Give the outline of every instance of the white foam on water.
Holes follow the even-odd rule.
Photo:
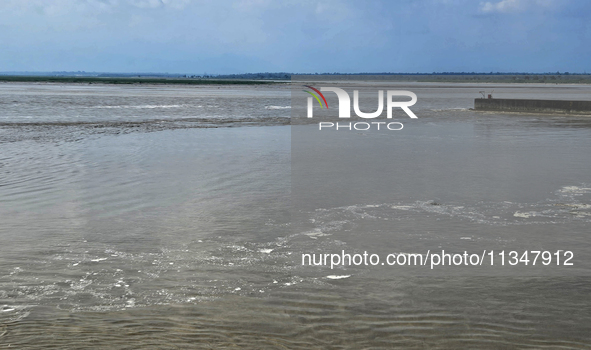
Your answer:
[[[325,277],[328,279],[336,280],[340,279],[343,279],[351,277],[351,275],[329,275]]]
[[[582,194],[589,193],[591,192],[591,188],[587,187],[571,186],[564,186],[558,191],[562,193],[567,193]]]
[[[10,312],[16,310],[14,307],[11,307],[7,305],[4,305],[0,311],[1,312]]]
[[[85,108],[107,109],[145,109],[166,108],[180,108],[185,106],[183,105],[119,105],[111,106],[108,105],[104,106],[90,106]]]
[[[316,229],[316,230],[304,233],[304,234],[312,239],[318,239],[319,237],[330,236],[330,234],[327,234],[323,232],[319,229]]]
[[[392,209],[401,210],[410,210],[415,208],[414,206],[408,205],[394,205],[389,207]]]
[[[591,205],[582,197],[573,198],[578,193],[591,193],[589,186],[582,185],[553,188],[555,196],[538,202],[476,202],[472,203],[436,201],[430,200],[374,204],[363,204],[315,210],[309,213],[312,227],[271,241],[257,242],[228,242],[212,255],[204,253],[199,262],[217,267],[232,266],[232,271],[242,267],[250,268],[259,264],[264,268],[280,274],[266,281],[265,290],[259,285],[245,285],[235,291],[236,284],[223,280],[212,286],[206,285],[201,293],[217,297],[226,293],[270,292],[277,288],[295,288],[299,283],[330,284],[332,280],[347,279],[352,275],[324,275],[327,271],[313,277],[293,277],[294,266],[288,256],[302,246],[311,252],[321,244],[322,250],[347,245],[346,235],[372,225],[375,219],[414,220],[419,215],[426,215],[437,220],[445,216],[493,225],[526,225],[534,223],[549,223],[573,220],[591,222]],[[90,250],[84,245],[76,252],[60,253],[55,256],[61,267],[67,261],[74,271],[80,269],[80,275],[39,288],[27,287],[22,290],[37,301],[51,300],[55,295],[64,294],[60,305],[73,310],[108,310],[167,303],[190,302],[194,292],[193,286],[184,286],[182,290],[163,289],[154,294],[145,287],[157,282],[159,276],[194,265],[195,258],[191,250],[184,246],[170,251],[134,254],[109,248],[103,251]],[[0,311],[6,318],[23,313],[11,306]],[[486,239],[464,233],[453,238],[466,241]],[[134,264],[133,272],[117,268],[125,265],[128,260]],[[432,235],[437,232],[425,232],[424,236]],[[107,260],[99,265],[89,263]],[[20,268],[15,268],[13,274],[21,272]],[[340,239],[323,239],[328,236]],[[376,220],[378,227],[383,224]],[[341,232],[346,232],[342,240]],[[91,298],[82,302],[82,298]]]
[[[291,106],[266,106],[265,109],[271,109],[269,110],[280,109],[291,109]]]
[[[428,109],[431,111],[436,112],[453,111],[467,111],[471,110],[469,108],[461,107],[450,107],[452,108],[434,109]]]
[[[22,319],[27,317],[30,313],[30,309],[37,305],[14,305],[16,306],[8,305],[3,305],[0,309],[0,314],[2,317],[0,320],[0,324],[7,321],[13,322],[22,320]],[[4,335],[0,329],[0,336]]]

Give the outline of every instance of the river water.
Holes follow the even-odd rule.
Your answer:
[[[411,120],[400,110],[393,120],[404,124],[403,131],[318,131],[318,124],[288,125],[300,111],[289,86],[132,86],[33,84],[0,84],[0,346],[23,349],[128,348],[163,349],[192,348],[324,349],[393,348],[591,348],[590,266],[591,188],[591,120],[588,116],[486,113],[469,110],[481,90],[494,90],[495,97],[589,99],[589,86],[544,85],[394,84],[395,89],[415,91],[419,101],[411,109],[420,118]],[[445,249],[450,252],[514,251],[572,251],[574,266],[523,265],[478,269],[409,267],[381,265],[331,266],[302,266],[302,254],[375,253],[382,258],[391,253],[424,253]],[[361,97],[370,105],[374,88],[361,87],[369,92]]]

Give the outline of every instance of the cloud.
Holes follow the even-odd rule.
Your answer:
[[[580,71],[589,70],[591,27],[588,20],[591,0],[445,0],[405,1],[376,0],[365,2],[348,0],[0,0],[0,71],[23,70],[143,71],[213,73],[278,70],[302,72],[417,71]]]
[[[487,13],[513,13],[522,12],[530,9],[544,7],[549,7],[553,2],[549,0],[502,0],[497,2],[491,2],[489,1],[480,3],[480,12]]]

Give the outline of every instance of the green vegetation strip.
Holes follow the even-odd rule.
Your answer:
[[[125,84],[172,84],[195,85],[230,85],[235,84],[244,85],[267,84],[271,84],[274,82],[268,81],[236,80],[212,79],[173,78],[143,78],[139,77],[135,78],[103,77],[77,77],[55,76],[4,76],[0,75],[0,82],[37,82],[60,83],[80,83]]]

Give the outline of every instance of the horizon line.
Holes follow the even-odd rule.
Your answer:
[[[579,72],[560,71],[552,72],[503,72],[499,71],[495,72],[441,71],[443,72],[356,72],[352,73],[340,72],[320,72],[306,73],[284,72],[279,71],[275,72],[258,72],[236,73],[181,73],[159,72],[120,72],[98,71],[79,71],[0,71],[0,75],[9,75],[14,74],[28,76],[26,75],[34,76],[34,74],[41,74],[45,75],[52,74],[94,75],[105,75],[110,74],[115,75],[134,76],[138,75],[151,76],[160,76],[193,77],[215,77],[219,76],[278,75],[591,75],[585,71]]]

